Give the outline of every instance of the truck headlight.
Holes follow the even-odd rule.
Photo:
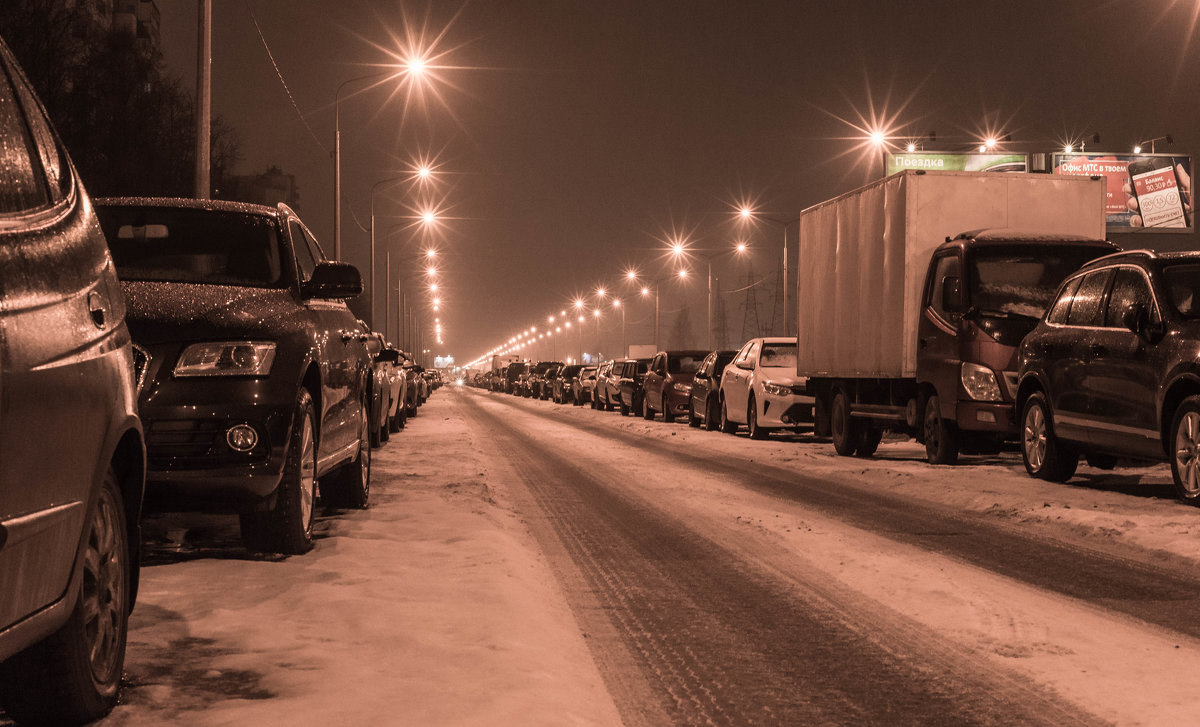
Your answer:
[[[763,389],[766,394],[776,396],[790,396],[792,392],[790,386],[779,385],[771,382],[763,382]]]
[[[276,352],[276,344],[272,342],[228,341],[191,344],[183,352],[173,372],[178,377],[232,376],[265,376],[269,375]]]
[[[964,388],[973,399],[981,401],[1002,401],[1001,392],[995,374],[990,368],[976,364],[964,362],[961,367],[961,380]]]

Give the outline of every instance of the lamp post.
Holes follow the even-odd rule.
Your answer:
[[[713,287],[712,264],[715,259],[732,254],[743,254],[747,248],[746,242],[739,242],[733,249],[714,253],[704,257],[707,264],[707,301],[706,310],[707,332],[706,345],[709,350],[714,349],[713,336]],[[785,277],[785,288],[787,283]]]
[[[628,356],[628,348],[626,334],[626,320],[625,307],[621,304],[621,300],[618,298],[614,298],[613,303],[613,307],[619,309],[621,313],[621,329],[622,351],[622,357]]]
[[[783,314],[784,336],[790,335],[790,321],[788,303],[788,290],[790,282],[788,274],[788,261],[787,230],[790,225],[801,220],[798,216],[786,219],[780,219],[758,213],[748,207],[742,207],[739,213],[743,220],[756,219],[767,221],[780,226],[783,233],[782,267],[783,277]]]

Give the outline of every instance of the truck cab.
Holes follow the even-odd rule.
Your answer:
[[[953,463],[959,452],[986,453],[998,451],[1003,440],[1016,436],[1014,405],[1016,393],[1017,351],[1022,339],[1036,326],[1062,281],[1088,261],[1119,249],[1103,240],[1000,228],[963,232],[935,249],[928,264],[917,331],[917,372],[918,394],[907,412],[907,423],[926,446],[931,463]]]

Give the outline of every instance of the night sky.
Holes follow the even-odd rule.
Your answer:
[[[1200,41],[1195,0],[940,2],[624,2],[510,1],[426,4],[345,0],[221,0],[214,7],[212,109],[235,127],[243,140],[239,173],[260,172],[272,164],[297,177],[302,197],[297,210],[333,254],[333,98],[340,82],[372,72],[412,36],[435,40],[437,77],[420,101],[386,87],[343,95],[343,257],[367,271],[368,241],[352,217],[366,223],[371,184],[409,171],[418,155],[435,155],[441,179],[437,195],[450,217],[435,236],[443,261],[445,351],[466,362],[606,282],[611,289],[631,264],[647,275],[668,272],[663,239],[686,233],[699,249],[722,250],[744,235],[754,249],[752,259],[719,263],[722,289],[738,288],[750,267],[767,281],[757,289],[762,318],[769,319],[781,249],[780,229],[766,224],[746,231],[731,222],[733,206],[746,199],[763,212],[785,217],[879,176],[880,161],[861,144],[872,119],[886,120],[898,138],[938,135],[926,149],[965,150],[989,132],[1012,137],[1006,149],[1053,152],[1069,139],[1088,138],[1088,150],[1127,152],[1136,141],[1171,133],[1175,143],[1156,150],[1189,155],[1200,151]],[[194,83],[196,12],[195,0],[162,0],[162,46],[169,72]],[[663,288],[664,332],[688,304],[694,344],[703,343],[705,314],[703,262],[692,262],[693,280]],[[419,194],[402,184],[376,197],[378,215],[408,215]],[[293,110],[251,22],[252,9],[314,137]],[[1196,236],[1160,236],[1119,241],[1123,246],[1198,247]],[[725,295],[732,344],[741,343],[744,293]],[[403,229],[392,236],[395,256],[412,255],[425,244],[419,233]],[[629,308],[630,342],[648,342],[645,306]],[[608,355],[620,337],[606,317]],[[403,219],[380,220],[381,234]]]

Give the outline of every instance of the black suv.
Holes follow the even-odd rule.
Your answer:
[[[114,267],[87,193],[34,93],[4,43],[0,41],[0,260],[0,703],[9,718],[23,722],[76,724],[98,719],[117,703],[126,650],[128,618],[137,594],[145,451],[136,410],[135,357],[125,319],[125,305]]]
[[[543,399],[549,398],[552,390],[551,379],[558,369],[564,365],[560,362],[550,361],[541,361],[534,365],[527,380],[526,387],[526,395],[534,398]]]
[[[1159,254],[1133,250],[1096,259],[1065,281],[1040,324],[1023,340],[1019,355],[1019,406],[1024,464],[1030,475],[1052,481],[1066,481],[1074,474],[1081,452],[1094,467],[1111,468],[1118,457],[1170,461],[1178,496],[1185,501],[1200,504],[1200,360],[1196,354],[1200,341],[1200,253]]]
[[[616,383],[615,387],[617,391],[617,403],[620,413],[624,416],[631,412],[644,413],[644,380],[649,369],[650,357],[641,359],[625,359],[614,362],[611,377]]]
[[[147,502],[163,509],[240,513],[243,540],[250,550],[299,554],[310,549],[317,480],[324,503],[363,508],[368,501],[370,460],[369,423],[372,360],[366,348],[369,338],[343,300],[361,292],[361,278],[353,265],[326,260],[316,240],[290,209],[226,202],[173,199],[98,199],[96,210],[109,241],[128,305],[128,328],[149,363],[138,401],[148,444]]]

